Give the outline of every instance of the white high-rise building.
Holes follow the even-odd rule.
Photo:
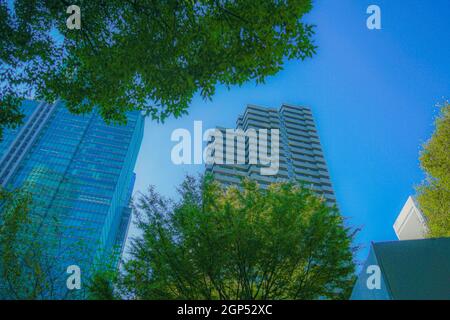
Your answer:
[[[407,240],[424,239],[428,231],[426,219],[418,207],[413,197],[409,196],[407,200],[395,222],[393,227],[397,236],[399,240]]]
[[[265,154],[267,149],[269,158],[276,162],[276,173],[272,175],[262,173],[261,168],[269,168],[264,165],[251,163],[251,148],[247,134],[245,138],[245,143],[240,146],[233,145],[234,152],[226,149],[227,139],[223,147],[224,154],[234,153],[235,157],[241,156],[247,162],[234,164],[220,163],[208,164],[206,170],[214,175],[215,179],[225,185],[239,184],[242,178],[247,177],[258,182],[263,187],[267,187],[270,183],[289,180],[296,180],[302,182],[324,198],[328,205],[333,206],[336,202],[328,171],[310,108],[283,104],[280,109],[267,108],[253,105],[248,105],[244,113],[237,118],[236,128],[248,133],[252,129],[258,131],[258,153],[263,146]],[[267,130],[267,138],[265,143],[261,143],[260,132],[265,129]],[[272,140],[273,129],[277,129],[277,138]],[[225,136],[226,129],[217,127]],[[274,158],[274,150],[278,151]]]

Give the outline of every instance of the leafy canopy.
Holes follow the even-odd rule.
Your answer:
[[[34,93],[38,98],[49,101],[62,98],[72,112],[79,113],[90,112],[95,106],[107,121],[125,121],[125,111],[141,109],[154,119],[162,121],[170,115],[177,117],[185,113],[194,94],[199,93],[205,98],[212,98],[216,84],[229,86],[243,83],[250,80],[260,82],[282,69],[284,59],[304,59],[315,54],[315,47],[312,42],[313,26],[300,21],[303,15],[311,10],[311,0],[291,0],[287,1],[269,0],[169,0],[165,1],[107,0],[92,1],[88,0],[15,0],[12,6],[8,6],[7,0],[0,0],[0,126],[13,126],[20,123],[22,117],[19,108],[20,99]],[[65,23],[69,16],[66,12],[68,5],[78,5],[81,9],[81,30],[69,30]]]
[[[121,296],[139,299],[339,299],[348,297],[352,288],[354,271],[352,237],[348,229],[344,228],[342,219],[336,209],[327,207],[324,202],[307,189],[292,183],[274,184],[264,191],[255,182],[244,181],[240,187],[223,188],[208,175],[204,180],[187,177],[179,189],[181,200],[177,203],[160,197],[152,187],[136,201],[135,210],[142,236],[133,240],[130,252],[130,259],[124,265],[124,272],[115,283]]]
[[[427,175],[426,180],[418,189],[418,195],[417,199],[420,207],[427,219],[430,237],[450,237],[450,105],[447,101],[441,108],[441,114],[436,120],[436,127],[435,132],[430,140],[425,145],[420,158],[421,165]]]

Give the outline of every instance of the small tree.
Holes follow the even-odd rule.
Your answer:
[[[425,145],[420,157],[421,165],[426,174],[426,179],[422,185],[418,188],[418,194],[417,199],[420,207],[427,219],[430,237],[446,237],[450,236],[450,104],[447,102],[442,106],[440,115],[436,120],[436,130],[432,137]]]
[[[54,244],[45,236],[52,227],[43,225],[44,219],[31,214],[33,204],[32,196],[29,192],[19,189],[11,192],[1,189],[0,194],[0,299],[45,299],[52,298],[57,291],[58,276],[54,268],[58,259],[48,254],[54,249]]]
[[[117,266],[113,265],[104,266],[97,270],[95,270],[88,283],[86,298],[89,300],[114,300],[119,299],[115,291],[114,284],[117,279],[118,274],[117,270]]]
[[[179,189],[181,199],[178,203],[162,198],[152,187],[136,201],[135,208],[137,224],[143,235],[133,240],[130,251],[131,259],[124,264],[124,273],[118,278],[117,287],[123,296],[138,299],[343,299],[348,297],[352,289],[354,267],[351,243],[353,237],[343,225],[343,221],[336,208],[331,208],[309,190],[295,183],[280,183],[271,185],[267,190],[262,189],[253,181],[244,181],[240,187],[223,188],[208,175],[204,180],[187,177]]]
[[[83,242],[76,239],[70,239],[70,232],[61,220],[65,209],[57,204],[72,190],[71,183],[60,174],[43,167],[36,167],[29,175],[22,188],[10,191],[0,188],[0,299],[76,299],[83,298],[84,290],[67,290],[66,282],[68,277],[66,272],[69,262],[75,261],[81,265],[86,256],[85,251],[86,247]]]

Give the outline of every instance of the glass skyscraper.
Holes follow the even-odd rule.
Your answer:
[[[249,163],[249,140],[247,136],[242,145],[234,144],[234,158],[241,154],[247,163],[242,164],[213,163],[207,165],[206,172],[214,174],[215,179],[225,185],[239,184],[242,178],[246,177],[256,181],[263,188],[272,183],[289,180],[300,181],[321,196],[329,206],[335,205],[336,201],[322,149],[310,108],[283,104],[280,109],[268,108],[252,105],[248,105],[244,113],[237,118],[236,127],[246,133],[251,129],[259,130],[266,129],[268,133],[267,145],[263,146],[258,140],[258,148],[271,149],[270,130],[277,129],[279,133],[278,150],[278,169],[275,175],[261,175],[261,169],[265,165]],[[224,154],[228,153],[226,146],[227,140],[222,148]],[[224,137],[226,129],[218,128]]]
[[[130,200],[135,178],[133,172],[143,135],[144,119],[140,112],[129,112],[127,116],[128,120],[125,125],[106,124],[96,112],[84,115],[73,115],[67,110],[62,102],[51,104],[26,100],[23,105],[25,116],[24,126],[13,130],[5,130],[3,139],[0,143],[0,185],[8,189],[26,188],[33,194],[33,214],[42,217],[52,217],[52,222],[42,219],[42,237],[57,237],[60,244],[54,254],[61,254],[59,272],[65,273],[66,265],[78,265],[86,275],[93,266],[105,256],[114,252],[115,248],[122,250],[131,216]],[[59,232],[57,236],[49,230],[52,223],[56,224]],[[67,254],[69,248],[73,249],[76,245],[83,249],[74,249],[72,254]]]

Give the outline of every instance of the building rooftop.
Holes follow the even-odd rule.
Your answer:
[[[374,243],[373,248],[387,286],[389,292],[392,299],[407,300],[444,299],[450,299],[450,238],[437,238],[430,239],[399,241],[392,242]]]

